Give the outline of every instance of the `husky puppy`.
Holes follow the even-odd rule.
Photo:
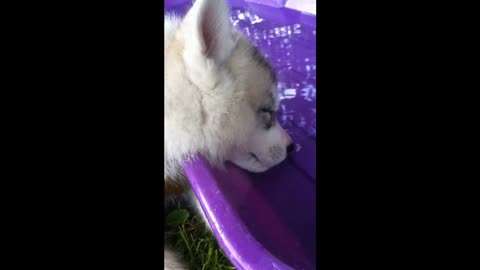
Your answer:
[[[165,15],[164,51],[165,85],[164,93],[165,97],[164,125],[165,129],[164,154],[164,182],[185,178],[180,163],[196,154],[201,154],[215,166],[221,167],[225,161],[229,161],[246,170],[253,172],[262,172],[282,162],[290,151],[294,149],[291,139],[277,121],[275,115],[279,102],[277,94],[275,74],[270,65],[242,34],[233,29],[229,17],[229,11],[225,0],[197,0],[183,19],[173,15]],[[173,270],[186,269],[169,249],[165,249],[165,269]]]

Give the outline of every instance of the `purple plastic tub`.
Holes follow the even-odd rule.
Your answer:
[[[214,234],[223,250],[234,266],[238,269],[266,270],[273,269],[316,269],[316,210],[315,206],[316,184],[316,44],[315,12],[311,7],[315,7],[314,0],[246,0],[230,0],[231,19],[236,28],[242,31],[270,61],[276,70],[279,80],[278,87],[282,103],[277,117],[298,146],[297,151],[289,159],[265,173],[259,174],[250,174],[231,164],[227,164],[227,171],[214,170],[201,156],[193,162],[185,162],[184,167],[185,171],[212,228]],[[173,11],[183,15],[191,5],[191,0],[165,0],[165,12]]]

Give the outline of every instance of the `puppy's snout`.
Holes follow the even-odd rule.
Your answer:
[[[295,148],[294,144],[292,143],[290,143],[287,147],[287,154],[290,154],[294,152]]]

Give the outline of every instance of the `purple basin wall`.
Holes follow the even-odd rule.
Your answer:
[[[286,161],[265,173],[259,174],[250,174],[231,164],[227,164],[227,171],[222,171],[211,168],[201,156],[193,162],[185,162],[184,169],[221,247],[237,269],[267,270],[272,269],[316,269],[316,212],[315,208],[316,182],[316,41],[315,16],[307,14],[316,12],[307,10],[298,11],[282,7],[287,1],[268,0],[259,5],[260,0],[227,0],[231,8],[231,19],[236,28],[242,31],[263,54],[270,60],[278,75],[281,104],[278,116],[280,122],[298,145],[297,151]],[[189,0],[166,0],[165,5],[165,12],[173,11],[183,15],[191,4]],[[295,6],[311,7],[311,0],[298,0],[307,4]]]

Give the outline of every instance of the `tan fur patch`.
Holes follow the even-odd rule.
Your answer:
[[[164,178],[165,196],[167,197],[178,196],[184,193],[187,189],[186,184],[186,180],[184,179],[176,179],[166,178],[165,180]]]
[[[241,91],[245,92],[248,103],[254,108],[258,107],[258,102],[265,100],[270,95],[272,95],[271,89],[272,83],[272,79],[268,76],[268,72],[249,57],[252,52],[252,46],[244,36],[239,37],[237,47],[233,53],[229,63],[231,72],[236,73],[237,80],[239,83],[243,83]]]

